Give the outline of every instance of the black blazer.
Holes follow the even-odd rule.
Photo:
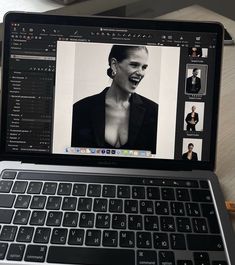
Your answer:
[[[191,113],[188,113],[185,120],[187,124],[191,125],[192,124],[188,122],[191,121],[192,117],[191,118]],[[194,115],[195,126],[199,121],[199,118],[198,113],[195,112]]]
[[[105,142],[105,97],[108,87],[100,93],[83,99],[77,102],[73,106],[72,136],[71,146],[76,147],[106,148],[107,144]],[[148,150],[155,154],[156,152],[157,124],[158,118],[158,104],[144,97],[134,93],[130,99],[130,109],[128,144],[125,145],[125,149],[142,150]]]
[[[195,85],[192,85],[192,76],[188,78],[187,77],[186,88],[186,93],[195,94],[196,94],[200,91],[201,87],[201,79],[198,77],[196,77]]]
[[[192,152],[192,159],[190,160],[187,158],[188,152],[187,152],[183,154],[182,157],[183,160],[194,161],[198,161],[198,157],[196,152]]]

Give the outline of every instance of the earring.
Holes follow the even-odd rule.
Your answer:
[[[112,70],[112,77],[114,77],[116,75],[116,71]]]

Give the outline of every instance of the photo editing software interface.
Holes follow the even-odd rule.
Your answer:
[[[9,153],[83,155],[133,157],[139,158],[208,161],[210,157],[211,125],[213,119],[212,108],[214,89],[216,42],[216,35],[211,33],[177,31],[111,28],[23,23],[11,23],[9,71],[5,151]]]

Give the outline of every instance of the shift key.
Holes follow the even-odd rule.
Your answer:
[[[196,235],[188,234],[187,237],[188,246],[189,250],[211,251],[223,251],[224,249],[222,240],[221,236],[217,235]]]

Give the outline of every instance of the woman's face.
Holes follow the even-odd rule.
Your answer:
[[[116,73],[115,77],[113,79],[114,82],[117,87],[121,90],[128,93],[133,93],[143,78],[145,74],[145,69],[146,71],[147,67],[148,54],[145,49],[133,49],[128,52],[128,57],[120,62],[117,62],[113,65],[115,69]]]

